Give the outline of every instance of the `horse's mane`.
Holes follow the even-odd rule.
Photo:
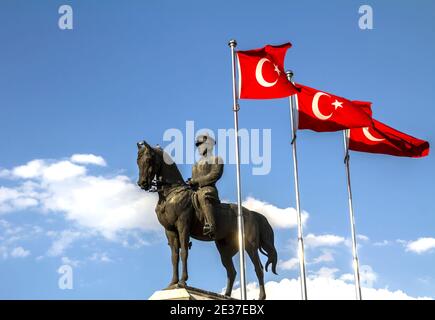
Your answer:
[[[184,180],[183,177],[176,164],[173,160],[171,156],[160,147],[151,147],[154,152],[159,158],[159,160],[162,165],[162,171],[165,170],[165,172],[171,174],[171,175],[175,175],[179,176],[174,178],[180,180],[179,182],[183,184],[184,184]],[[170,164],[169,162],[164,159],[170,160]]]

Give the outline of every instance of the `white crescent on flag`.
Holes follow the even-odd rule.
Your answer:
[[[366,138],[371,141],[376,142],[384,141],[386,139],[381,138],[377,138],[373,136],[370,132],[368,127],[363,127],[365,128],[362,128],[363,133]]]
[[[320,97],[324,95],[329,97],[331,96],[323,92],[317,92],[314,96],[313,100],[312,101],[312,110],[314,115],[321,120],[327,120],[331,117],[333,113],[328,114],[330,115],[325,115],[320,112],[318,104]]]
[[[278,79],[278,78],[273,82],[269,82],[265,80],[262,73],[263,65],[266,61],[269,61],[270,63],[270,60],[266,58],[261,58],[263,59],[260,59],[256,67],[256,79],[259,84],[264,87],[271,87],[275,85],[277,83]]]

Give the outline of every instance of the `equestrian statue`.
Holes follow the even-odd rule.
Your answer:
[[[137,162],[139,173],[138,186],[145,191],[154,191],[158,193],[158,202],[155,209],[160,224],[164,227],[172,255],[172,279],[167,288],[178,286],[184,287],[188,278],[188,270],[187,266],[188,254],[191,245],[190,238],[202,241],[214,241],[221,257],[221,261],[227,272],[227,283],[225,295],[230,297],[236,275],[236,270],[233,263],[233,257],[238,251],[237,204],[220,203],[216,183],[223,174],[223,162],[221,158],[213,155],[214,139],[207,134],[197,136],[195,144],[201,157],[192,169],[192,177],[185,181],[172,158],[160,147],[152,147],[146,141],[137,142],[138,151]],[[263,267],[258,251],[267,256],[265,271],[271,265],[272,272],[276,274],[277,254],[274,244],[274,232],[266,217],[259,213],[243,207],[243,213],[245,240],[245,249],[253,264],[258,278],[260,293],[258,299],[262,300],[266,298]],[[179,262],[181,256],[182,274],[179,279]]]

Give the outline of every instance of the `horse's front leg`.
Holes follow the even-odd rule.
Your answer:
[[[180,251],[182,266],[182,274],[181,279],[179,283],[179,285],[183,287],[186,286],[186,282],[188,279],[188,269],[187,265],[189,245],[189,233],[190,231],[189,226],[189,222],[187,221],[179,220],[179,223],[177,227],[180,244]]]
[[[175,285],[178,284],[179,278],[179,250],[180,246],[179,242],[178,233],[173,231],[165,230],[166,235],[168,240],[168,243],[171,249],[171,257],[173,269],[173,274],[172,279],[168,286],[168,288],[170,288]]]

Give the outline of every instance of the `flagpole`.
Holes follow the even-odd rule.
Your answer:
[[[305,256],[303,238],[302,218],[301,214],[300,203],[299,184],[298,169],[297,153],[296,142],[296,130],[297,130],[295,122],[295,106],[297,102],[295,95],[289,96],[290,112],[290,118],[292,134],[292,147],[293,157],[294,179],[296,199],[297,222],[298,236],[298,254],[300,273],[301,295],[302,300],[307,300],[306,272],[305,263]],[[286,73],[288,80],[294,84],[292,80],[293,76],[293,71],[287,71]]]
[[[239,246],[240,266],[240,278],[241,300],[247,300],[246,293],[245,256],[244,222],[243,217],[241,198],[241,187],[240,166],[239,143],[239,139],[238,134],[239,130],[238,125],[238,114],[239,108],[236,84],[236,73],[235,48],[237,44],[236,40],[230,40],[228,44],[231,49],[232,70],[233,92],[233,105],[235,137],[236,165],[237,189],[237,204],[238,242]]]
[[[349,209],[349,213],[351,228],[352,245],[353,263],[356,297],[357,300],[362,300],[360,278],[359,263],[357,251],[357,244],[353,204],[351,185],[350,170],[350,166],[349,161],[350,161],[348,140],[349,130],[343,130],[343,139],[344,143],[345,155],[344,161],[346,170],[347,182],[348,199]]]

